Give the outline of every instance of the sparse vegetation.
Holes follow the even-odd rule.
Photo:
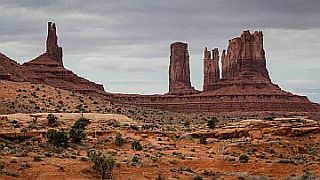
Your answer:
[[[84,130],[82,129],[75,128],[71,128],[69,131],[69,137],[73,143],[77,143],[77,144],[82,142],[83,138],[84,140],[86,136]]]
[[[124,141],[124,139],[122,137],[121,133],[117,133],[115,139],[115,144],[119,147],[123,145]]]
[[[273,116],[268,116],[264,117],[264,121],[265,120],[271,121],[274,120],[275,117]]]
[[[207,140],[206,136],[202,135],[201,135],[200,139],[198,140],[200,140],[200,144],[207,144]]]
[[[91,123],[90,122],[89,119],[82,117],[76,121],[69,131],[69,137],[73,143],[81,143],[84,138],[85,140],[86,135],[84,131],[87,125]]]
[[[139,141],[135,140],[136,141],[133,141],[131,145],[131,149],[135,150],[136,151],[141,151],[142,149],[142,147]]]
[[[72,128],[81,129],[85,129],[86,126],[90,124],[90,123],[89,119],[82,117],[80,117],[74,124],[72,127]]]
[[[58,147],[66,147],[69,139],[67,135],[64,131],[65,130],[56,131],[55,129],[52,129],[48,130],[47,134],[48,142]]]
[[[132,162],[135,164],[139,163],[140,159],[138,155],[134,155],[132,159]]]
[[[115,165],[115,161],[112,156],[108,154],[98,153],[94,151],[94,152],[90,154],[90,159],[93,164],[93,168],[101,177],[101,179],[112,179],[112,171]]]
[[[212,117],[208,120],[207,125],[210,129],[216,128],[215,127],[217,122],[217,118],[216,117]]]
[[[239,156],[239,161],[242,163],[247,163],[249,160],[249,156],[245,154],[243,154]]]
[[[48,114],[47,118],[48,122],[48,124],[50,127],[54,127],[57,126],[57,119],[58,119],[55,115],[51,114]]]
[[[41,161],[41,157],[39,155],[35,155],[33,158],[34,162],[40,162]]]

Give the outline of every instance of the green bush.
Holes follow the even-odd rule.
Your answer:
[[[91,123],[90,122],[89,119],[82,117],[75,122],[69,131],[69,137],[73,143],[81,143],[84,138],[85,140],[86,135],[84,131],[87,125]]]
[[[140,141],[135,141],[137,140],[133,141],[131,145],[131,149],[138,151],[141,151],[142,149],[142,147],[140,143],[138,142]]]
[[[40,162],[41,161],[41,157],[39,155],[35,155],[33,158],[34,162]]]
[[[200,140],[200,144],[207,144],[207,140],[206,136],[202,135],[201,135],[200,139],[198,140]]]
[[[270,121],[274,120],[275,117],[273,116],[266,116],[268,117],[264,117],[264,120]]]
[[[135,164],[137,164],[140,160],[139,156],[135,155],[134,155],[132,159],[132,162]]]
[[[191,179],[194,180],[203,180],[203,178],[201,176],[197,175]]]
[[[80,117],[74,124],[72,127],[72,128],[81,129],[85,129],[86,126],[90,124],[90,123],[89,119],[82,117]]]
[[[216,117],[212,117],[212,119],[211,117],[209,121],[208,119],[207,126],[212,129],[215,128],[217,120],[217,118]]]
[[[67,135],[64,131],[65,130],[56,131],[55,129],[51,129],[47,131],[47,136],[48,142],[58,147],[66,147],[69,139]]]
[[[118,132],[115,138],[115,144],[119,147],[123,145],[124,141],[124,139],[123,139],[121,134],[119,133]]]
[[[94,152],[90,154],[90,159],[93,164],[93,168],[101,177],[101,179],[112,179],[112,171],[115,165],[115,161],[112,156],[108,154],[98,153]]]
[[[249,160],[249,156],[245,154],[241,154],[243,155],[240,155],[239,160],[241,163],[247,163]]]
[[[73,143],[77,143],[77,144],[82,142],[83,139],[85,139],[86,135],[83,129],[71,128],[69,131],[69,137]]]
[[[47,118],[48,122],[48,125],[51,127],[55,127],[57,124],[57,119],[58,119],[55,115],[51,114],[48,114]]]

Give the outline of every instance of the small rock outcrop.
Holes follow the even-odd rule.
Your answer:
[[[178,95],[187,94],[191,94],[196,92],[194,88],[191,86],[190,77],[189,57],[188,50],[188,46],[186,43],[180,42],[175,42],[170,45],[170,49],[171,55],[170,55],[169,76],[169,93],[167,94],[174,94]]]
[[[20,64],[1,53],[0,54],[0,80],[6,80],[19,82],[24,81],[28,81],[28,79],[34,79],[38,78],[38,76],[27,69],[21,66]]]

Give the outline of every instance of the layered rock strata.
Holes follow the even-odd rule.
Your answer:
[[[196,92],[194,88],[191,86],[190,77],[189,57],[188,50],[188,46],[186,43],[180,42],[175,42],[170,45],[170,50],[171,54],[170,55],[169,76],[169,90],[168,94],[177,94],[175,95],[191,94]]]
[[[58,38],[56,32],[56,28],[55,23],[49,22],[48,25],[48,34],[46,44],[46,52],[42,54],[36,58],[30,61],[23,64],[22,66],[27,69],[31,72],[37,75],[37,76],[28,80],[32,82],[40,83],[44,83],[49,85],[63,89],[69,90],[82,93],[98,93],[103,94],[105,93],[103,85],[97,84],[86,79],[78,76],[71,71],[64,68],[62,57],[63,57],[62,52],[62,48],[58,46]]]
[[[233,89],[234,93],[247,89],[247,91],[253,91],[249,89],[255,89],[255,93],[264,93],[267,89],[269,93],[283,94],[283,91],[276,85],[271,82],[268,71],[266,67],[266,63],[265,52],[263,46],[263,35],[261,31],[257,31],[252,34],[248,31],[244,31],[241,36],[229,40],[229,44],[227,50],[223,50],[222,55],[221,53],[222,76],[218,78],[214,74],[206,76],[206,72],[215,71],[216,73],[218,68],[220,67],[217,65],[213,67],[205,63],[208,61],[207,58],[204,59],[204,68],[205,73],[204,80],[204,92],[210,92],[215,91],[224,88]],[[211,78],[217,79],[214,81],[205,81]],[[217,62],[218,65],[219,58],[218,57]]]
[[[222,72],[220,78],[219,57],[219,52],[217,48],[213,49],[210,53],[206,47],[204,51],[204,70],[203,91],[198,93],[182,94],[170,93],[166,95],[128,95],[118,94],[113,96],[113,100],[116,102],[141,106],[171,111],[186,112],[233,112],[237,111],[244,112],[264,111],[279,112],[316,112],[320,110],[319,104],[310,102],[306,96],[295,95],[291,93],[283,91],[279,86],[272,83],[269,76],[266,64],[265,52],[263,48],[263,37],[262,32],[255,32],[252,34],[248,31],[244,31],[241,36],[230,40],[227,51],[223,51],[221,56]],[[170,92],[176,92],[178,86],[190,90],[190,83],[189,64],[185,63],[188,57],[186,44],[179,44],[177,48],[171,48],[170,67],[170,71],[169,75],[170,81]],[[176,68],[171,70],[172,64]]]
[[[203,90],[206,91],[210,89],[210,85],[216,83],[220,80],[220,76],[219,59],[219,52],[217,48],[214,49],[213,48],[212,53],[205,48],[204,53],[204,75],[203,86]]]

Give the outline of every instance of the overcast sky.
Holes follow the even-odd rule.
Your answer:
[[[20,63],[25,62],[36,57],[45,51],[45,42],[47,30],[47,21],[53,21],[57,24],[59,44],[64,49],[64,63],[67,68],[72,70],[77,74],[98,83],[102,83],[107,91],[116,92],[150,94],[167,92],[168,86],[169,45],[175,41],[183,41],[189,43],[189,48],[192,84],[198,89],[202,89],[203,69],[203,49],[206,45],[210,48],[218,47],[220,51],[226,48],[228,40],[239,35],[245,30],[256,31],[264,31],[264,47],[266,51],[268,69],[273,82],[280,85],[283,89],[301,95],[306,95],[313,101],[320,102],[320,0],[171,0],[118,0],[114,1],[60,0],[51,1],[37,0],[16,1],[12,0],[0,0],[0,51]]]

